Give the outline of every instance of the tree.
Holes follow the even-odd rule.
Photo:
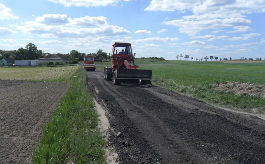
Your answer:
[[[36,45],[32,43],[28,43],[30,44],[27,44],[25,48],[26,48],[27,51],[28,49],[28,58],[25,60],[34,60],[38,58],[39,58],[38,55],[38,50]]]
[[[190,56],[185,54],[184,58],[187,60],[189,57]]]
[[[16,51],[16,55],[15,59],[18,60],[25,60],[29,58],[28,55],[29,54],[27,49],[21,48],[20,48]]]
[[[180,61],[183,56],[181,53],[179,57],[180,57]]]
[[[209,58],[207,56],[204,57],[204,58],[206,62]]]
[[[71,50],[70,53],[70,57],[73,59],[78,59],[79,57],[79,52],[76,50]]]
[[[176,55],[177,61],[180,55],[178,55],[177,56]]]
[[[4,51],[0,50],[0,60],[2,60],[3,56],[3,52]]]
[[[216,56],[214,57],[217,62],[218,58],[218,57]]]
[[[101,49],[99,49],[96,54],[95,59],[97,61],[102,61],[104,59],[108,59],[108,56],[106,52],[102,52],[104,51]]]

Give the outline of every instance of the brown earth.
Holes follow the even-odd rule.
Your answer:
[[[187,97],[171,91],[154,86],[140,86],[137,84],[123,83],[119,86],[113,85],[111,81],[105,81],[103,78],[103,71],[98,69],[94,72],[87,72],[87,81],[88,89],[93,92],[96,101],[105,109],[110,123],[109,138],[109,143],[110,147],[115,147],[118,157],[117,162],[124,164],[133,163],[196,163],[261,163],[265,162],[265,121],[254,116],[221,109],[192,98]]]
[[[225,82],[227,83],[222,83],[218,85],[215,86],[215,90],[216,89],[224,91],[228,91],[233,92],[238,95],[249,95],[258,96],[264,98],[265,98],[265,85],[256,85],[252,83],[248,83],[232,82]]]
[[[228,63],[264,63],[264,61],[250,60],[221,60],[223,61],[219,61],[217,62]]]
[[[69,87],[68,83],[50,82],[42,82],[24,81],[20,81],[0,80],[0,163],[29,163],[31,159],[31,155],[35,146],[36,146],[42,134],[42,130],[44,126],[48,121],[56,105],[60,101],[61,97],[65,95]]]

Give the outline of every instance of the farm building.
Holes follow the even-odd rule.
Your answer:
[[[36,60],[38,63],[42,63],[42,65],[45,65],[49,62],[55,62],[53,63],[57,62],[61,63],[62,62],[63,64],[64,61],[60,58],[40,58]]]
[[[12,58],[6,58],[1,60],[0,61],[0,65],[3,66],[7,66],[15,64],[14,63],[14,59]]]
[[[37,66],[38,62],[39,61],[33,60],[15,60],[15,65],[18,66]]]
[[[56,63],[55,62],[63,63],[68,61],[68,59],[62,55],[63,56],[58,55],[54,55],[50,54],[48,55],[44,58],[40,58],[35,60],[15,60],[15,65],[20,66],[37,66],[40,62],[42,65],[46,65],[49,61],[50,62]]]

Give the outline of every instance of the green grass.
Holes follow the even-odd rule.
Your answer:
[[[218,84],[229,81],[234,81],[244,83],[250,82],[259,85],[264,84],[265,74],[265,62],[261,63],[242,63],[238,64],[232,63],[210,62],[186,61],[161,61],[153,59],[136,59],[134,63],[138,64],[140,69],[151,69],[153,73],[152,83],[158,86],[170,89],[183,94],[193,97],[198,98],[207,102],[225,106],[249,112],[254,108],[258,110],[259,113],[265,113],[265,100],[259,97],[244,95],[246,96],[238,96],[233,93],[220,91],[214,89],[212,85]],[[110,62],[96,62],[97,67],[102,68],[106,66],[110,67]]]
[[[71,76],[78,68],[78,66],[72,66],[52,67],[48,67],[42,66],[44,67],[0,67],[0,79],[5,80],[26,80],[45,81],[64,81],[68,80]]]
[[[56,107],[52,116],[50,120],[43,130],[43,136],[38,146],[35,150],[32,156],[33,163],[72,163],[70,162],[79,163],[94,163],[96,164],[105,162],[104,154],[104,150],[105,140],[101,137],[98,127],[97,129],[98,118],[95,112],[91,94],[87,90],[85,83],[85,71],[82,69],[78,69],[78,71],[70,77],[71,82],[71,86],[66,95]]]

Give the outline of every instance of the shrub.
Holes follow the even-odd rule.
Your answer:
[[[48,62],[47,65],[48,66],[54,65],[54,63],[52,62]]]

